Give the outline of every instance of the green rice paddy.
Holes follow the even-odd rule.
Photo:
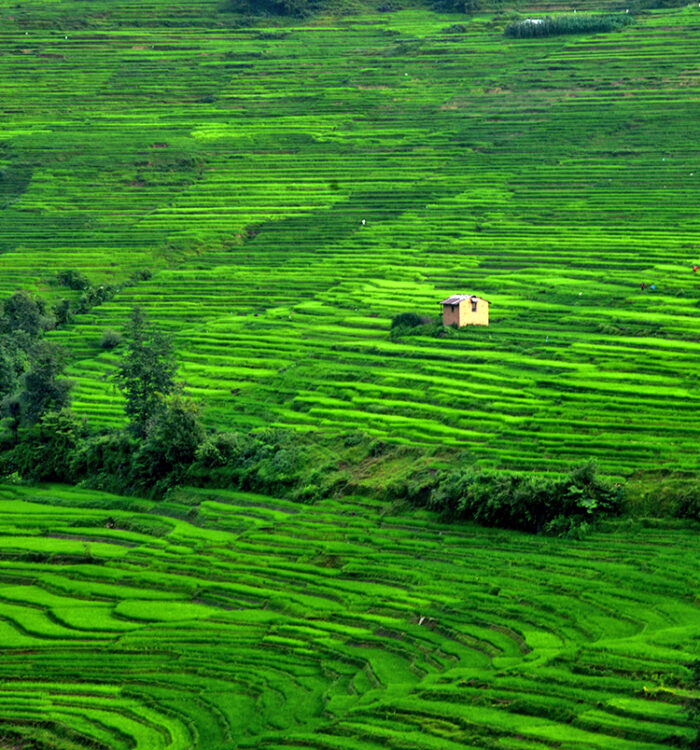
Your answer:
[[[108,378],[119,352],[107,354],[98,347],[102,331],[121,328],[134,304],[176,336],[181,378],[205,407],[207,423],[220,428],[278,425],[294,429],[362,430],[383,439],[464,449],[486,466],[558,470],[594,455],[605,472],[624,474],[647,469],[692,470],[700,429],[698,343],[700,280],[691,267],[700,260],[697,125],[700,9],[696,6],[645,13],[620,32],[531,39],[504,38],[504,21],[488,14],[467,18],[418,10],[308,20],[281,27],[243,26],[216,3],[60,2],[0,3],[0,108],[4,122],[0,145],[0,293],[28,287],[55,298],[76,294],[50,285],[56,270],[75,267],[97,284],[119,282],[146,268],[154,273],[52,335],[71,350],[76,412],[98,427],[123,423],[120,399]],[[388,339],[390,317],[403,311],[437,316],[440,300],[453,292],[475,292],[491,301],[491,326],[451,337]],[[444,33],[456,20],[467,25],[462,33]]]
[[[52,300],[80,295],[53,284],[57,270],[78,269],[95,284],[122,284],[118,295],[49,336],[70,350],[75,412],[97,428],[124,424],[123,404],[109,377],[121,353],[100,348],[102,331],[122,329],[134,304],[175,337],[181,376],[212,428],[245,430],[269,425],[334,434],[360,430],[384,440],[456,450],[485,466],[552,471],[594,457],[604,472],[696,471],[700,418],[700,277],[691,271],[700,258],[698,125],[700,7],[645,12],[621,32],[532,39],[504,38],[505,17],[441,15],[422,10],[243,25],[216,0],[0,2],[0,296],[28,288]],[[312,506],[231,491],[180,489],[158,504],[73,487],[4,485],[0,492],[0,747],[142,749],[493,750],[636,750],[692,746],[698,734],[690,665],[700,658],[698,535],[672,522],[620,522],[576,542],[462,525],[440,525],[426,512],[407,513],[365,498],[326,499]],[[404,311],[437,316],[441,298],[471,291],[491,301],[491,326],[447,335],[389,337],[391,317]]]
[[[61,486],[23,487],[0,487],[0,747],[22,747],[21,740],[42,748],[163,748],[370,749],[561,748],[639,750],[690,746],[698,731],[688,711],[690,664],[699,657],[698,560],[698,534],[669,524],[621,526],[576,542],[475,527],[439,525],[424,515],[401,513],[365,499],[328,500],[311,507],[253,494],[183,489],[162,505]]]

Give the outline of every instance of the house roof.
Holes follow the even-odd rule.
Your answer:
[[[449,304],[450,305],[455,305],[467,300],[475,299],[484,301],[490,304],[488,300],[486,300],[475,295],[471,295],[455,294],[440,302],[441,305]]]

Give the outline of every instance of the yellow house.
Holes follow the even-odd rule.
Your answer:
[[[463,295],[457,294],[449,297],[440,303],[443,307],[443,323],[445,326],[454,325],[460,327],[468,325],[489,325],[489,302],[482,298],[472,295]]]

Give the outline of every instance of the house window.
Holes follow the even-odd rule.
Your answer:
[[[456,307],[455,305],[451,305],[451,311],[454,312],[455,312]]]
[[[472,299],[471,302],[471,308],[472,312],[476,312],[477,310],[477,301],[476,299]]]

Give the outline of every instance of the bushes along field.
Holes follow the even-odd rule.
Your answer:
[[[0,413],[5,419],[5,431],[0,442],[0,472],[30,481],[64,481],[118,492],[139,493],[161,498],[183,483],[284,493],[304,502],[347,491],[344,466],[357,474],[363,459],[385,455],[389,446],[360,433],[345,439],[346,455],[336,448],[318,463],[323,447],[319,437],[302,442],[288,431],[268,430],[255,433],[227,432],[207,434],[194,403],[182,395],[182,385],[173,380],[177,367],[171,339],[152,325],[137,307],[131,312],[123,356],[111,378],[124,393],[128,428],[96,433],[73,416],[68,407],[71,382],[61,377],[63,350],[41,339],[40,311],[44,304],[21,292],[6,300],[0,320],[7,371],[0,394]],[[419,453],[412,451],[418,462],[400,482],[390,481],[373,493],[426,504],[447,518],[475,520],[486,525],[559,533],[583,533],[602,516],[621,513],[624,490],[598,479],[593,461],[575,470],[565,479],[548,479],[502,472],[483,473],[474,468],[427,473]],[[396,316],[394,330],[409,333],[413,324],[425,325],[419,316],[405,314]],[[691,516],[694,504],[682,500],[675,509]],[[35,328],[31,336],[24,329]]]

